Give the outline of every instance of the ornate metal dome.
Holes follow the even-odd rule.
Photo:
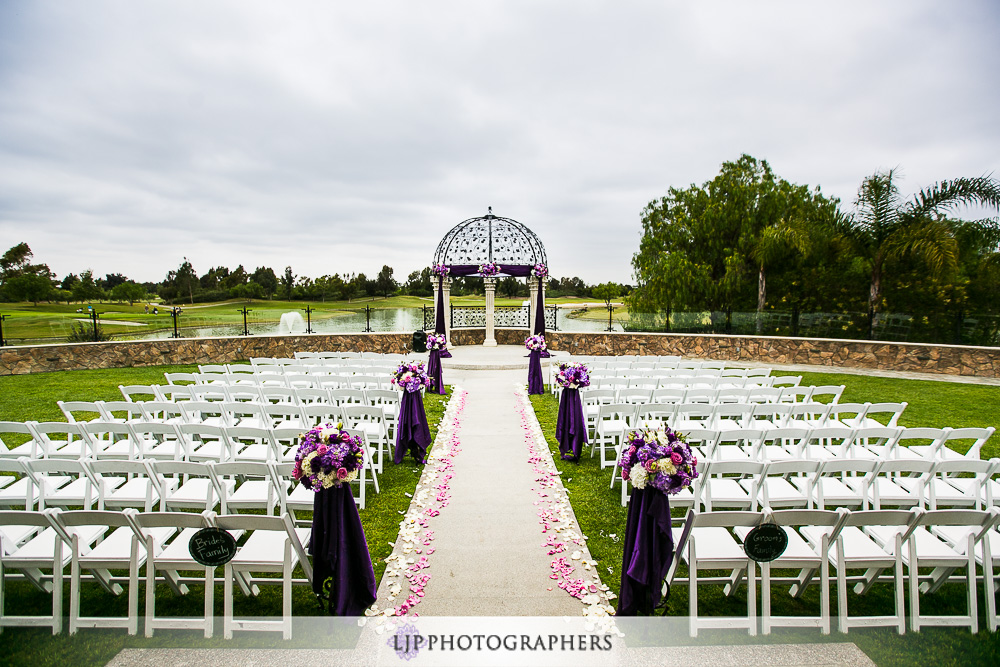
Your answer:
[[[547,264],[544,247],[538,237],[526,226],[515,220],[493,215],[491,206],[487,215],[466,220],[453,227],[441,240],[434,255],[434,263],[448,266],[465,265],[481,265],[488,262],[511,266],[533,266],[540,263]]]

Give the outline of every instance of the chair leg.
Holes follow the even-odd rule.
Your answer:
[[[233,635],[233,630],[232,625],[233,621],[232,617],[233,597],[233,569],[231,565],[226,563],[224,573],[224,621],[223,626],[225,639],[232,639]]]
[[[215,581],[215,567],[206,567],[204,603],[204,609],[205,625],[204,634],[205,638],[212,638],[214,630],[214,603]]]
[[[77,623],[79,614],[80,594],[80,571],[78,547],[78,537],[74,536],[73,555],[71,563],[69,626],[68,632],[71,636],[77,633]],[[55,589],[52,594],[55,595]]]
[[[145,600],[145,623],[144,636],[148,638],[152,637],[154,633],[155,607],[155,566],[151,557],[147,556],[146,569]]]
[[[770,573],[771,565],[768,561],[761,564],[761,629],[763,635],[770,635],[771,610]],[[748,585],[748,602],[750,597]]]
[[[975,547],[971,534],[968,539],[967,552],[967,584],[968,608],[970,617],[969,626],[972,634],[978,633],[978,610],[977,599],[976,576]]]
[[[748,590],[747,597],[749,625],[749,633],[752,637],[757,635],[756,597],[755,565],[753,561],[750,561],[747,566],[747,580]]]

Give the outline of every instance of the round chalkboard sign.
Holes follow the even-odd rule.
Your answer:
[[[234,558],[237,552],[236,541],[227,531],[213,527],[208,527],[200,530],[193,535],[189,542],[189,552],[193,559],[200,564],[207,567],[213,567],[226,564]]]
[[[764,523],[750,530],[744,540],[744,549],[747,556],[757,562],[770,562],[780,557],[788,546],[788,536],[781,527],[773,523]]]

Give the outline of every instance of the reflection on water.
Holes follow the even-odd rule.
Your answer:
[[[410,333],[423,327],[423,310],[418,308],[387,308],[383,309],[371,309],[369,320],[364,312],[343,311],[347,314],[311,321],[312,332],[326,334],[355,333],[364,332],[369,325],[372,332]],[[578,332],[601,332],[607,329],[607,322],[569,318],[570,309],[557,309],[557,327],[559,331]],[[219,337],[238,336],[244,333],[243,324],[182,328],[179,333],[183,337]],[[273,322],[257,323],[251,322],[247,325],[251,334],[279,334],[279,325]],[[172,337],[172,329],[129,336],[129,339],[162,339]],[[614,331],[624,331],[619,323],[615,322]],[[122,339],[126,336],[115,336]]]

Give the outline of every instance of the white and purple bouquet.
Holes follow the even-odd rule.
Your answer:
[[[537,263],[533,268],[531,272],[532,276],[540,279],[544,279],[548,277],[549,273],[548,269],[546,265],[542,263]]]
[[[438,276],[445,277],[450,273],[450,269],[448,266],[440,264],[433,264],[431,271],[434,275]]]
[[[486,277],[494,277],[500,273],[500,269],[498,265],[492,262],[482,264],[477,268],[481,276]]]
[[[557,383],[563,388],[574,389],[582,388],[590,386],[589,368],[584,364],[577,362],[564,362],[559,365],[559,370],[556,376]]]
[[[401,389],[411,393],[430,387],[431,382],[426,372],[425,367],[423,362],[402,362],[395,371],[391,380],[391,384],[395,385]]]
[[[428,350],[437,350],[442,351],[447,348],[447,340],[445,334],[439,334],[429,333],[427,337],[426,343]]]
[[[667,494],[675,494],[691,484],[693,479],[698,477],[697,460],[688,444],[675,432],[668,428],[637,430],[629,433],[629,439],[624,448],[619,463],[622,479],[630,481],[636,489],[642,489],[648,486]]]
[[[525,347],[530,351],[538,350],[542,351],[547,350],[544,336],[540,335],[531,335],[525,341]]]
[[[292,477],[308,489],[318,493],[321,489],[337,487],[356,479],[364,461],[364,451],[361,438],[357,434],[353,436],[342,430],[342,424],[333,425],[329,423],[317,426],[302,435],[296,456],[292,473]]]

